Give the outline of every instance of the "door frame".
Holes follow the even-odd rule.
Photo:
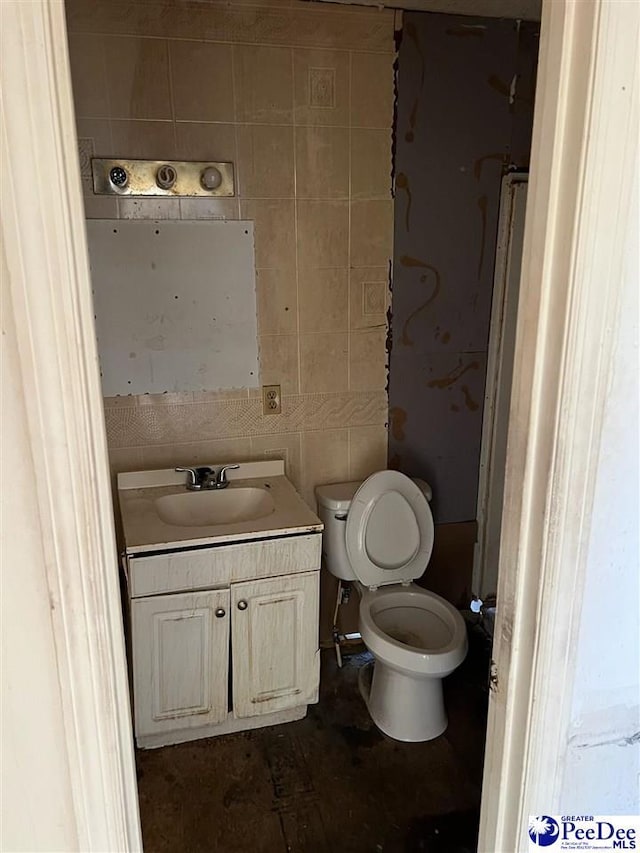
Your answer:
[[[626,223],[630,216],[633,182],[638,179],[638,41],[640,5],[622,0],[544,0],[530,175],[527,204],[509,425],[492,673],[478,851],[528,850],[528,815],[560,813],[579,628],[603,419],[609,386],[618,310],[624,281]]]
[[[637,61],[638,4],[615,0],[544,0],[539,70],[510,421],[494,656],[498,685],[490,700],[479,851],[525,849],[527,814],[535,808],[552,814],[559,794],[575,643],[603,406],[606,394],[624,246],[613,228],[603,234],[603,210],[624,218],[635,139],[632,74]],[[2,57],[3,165],[11,170],[3,186],[1,231],[9,269],[8,289],[21,337],[18,356],[29,405],[29,441],[41,472],[36,487],[46,552],[55,639],[80,849],[139,850],[141,845],[106,444],[98,370],[63,4],[58,0],[4,0]],[[38,181],[38,196],[19,191]]]
[[[504,360],[503,354],[506,307],[510,298],[514,299],[509,279],[509,259],[516,188],[528,182],[529,172],[520,171],[507,174],[502,178],[490,325],[486,380],[485,385],[476,518],[477,522],[477,538],[475,543],[472,582],[472,591],[481,598],[497,594],[495,584],[487,588],[487,561],[486,556],[488,509],[491,496],[490,488],[491,482],[490,473],[494,456],[497,419],[497,406]]]
[[[20,400],[3,393],[3,414],[25,408],[31,459],[18,459],[10,477],[30,476],[29,488],[36,497],[37,517],[23,518],[10,533],[15,571],[22,571],[20,540],[40,538],[43,557],[45,608],[50,614],[52,642],[65,737],[60,750],[69,772],[40,783],[40,790],[55,786],[69,795],[71,813],[57,815],[55,829],[62,827],[82,851],[133,851],[142,850],[113,511],[90,282],[83,205],[68,54],[64,3],[58,0],[0,2],[0,83],[2,190],[0,194],[0,240],[6,265],[2,280],[3,325],[17,328],[15,349],[8,350],[22,382]],[[38,756],[20,755],[20,767],[4,767],[3,793],[27,804],[21,808],[36,821],[39,809],[24,781],[42,772]],[[12,849],[26,849],[36,837],[31,828],[13,825]],[[40,843],[46,843],[47,824],[36,832]],[[3,489],[12,488],[8,472],[3,472]],[[37,709],[46,728],[47,707]]]

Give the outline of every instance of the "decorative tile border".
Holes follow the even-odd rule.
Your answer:
[[[162,397],[148,398],[146,404],[124,405],[122,401],[129,398],[118,398],[118,405],[109,405],[109,399],[105,399],[105,419],[109,448],[129,448],[163,444],[205,441],[215,439],[290,433],[384,424],[387,418],[387,396],[385,391],[369,392],[348,392],[337,394],[311,394],[287,396],[282,399],[282,415],[263,416],[261,399],[251,398],[219,401],[208,399],[202,401],[188,397],[184,402],[176,402],[175,395],[165,404]]]

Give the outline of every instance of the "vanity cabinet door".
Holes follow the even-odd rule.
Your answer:
[[[228,681],[230,602],[229,589],[197,593],[159,596],[134,600],[131,605],[135,728],[137,737],[158,733],[216,724],[225,720],[228,714]]]
[[[235,717],[248,717],[275,712],[318,701],[319,671],[318,621],[319,595],[319,572],[311,572],[272,579],[233,584],[231,588],[232,630],[233,706]]]

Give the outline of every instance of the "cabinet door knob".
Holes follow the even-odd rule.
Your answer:
[[[248,606],[248,602],[245,600],[240,600],[237,605],[238,609],[242,611],[246,610]]]
[[[225,608],[219,607],[215,610],[215,616],[218,618],[223,618],[226,614]]]

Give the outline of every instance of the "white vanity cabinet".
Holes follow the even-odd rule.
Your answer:
[[[160,733],[218,724],[226,720],[228,712],[229,609],[230,591],[226,589],[197,593],[166,595],[132,601],[131,610],[135,729],[137,738]]]
[[[232,631],[233,711],[238,718],[262,715],[316,702],[319,682],[318,614],[318,571],[273,579],[234,584],[231,588]]]
[[[213,548],[138,556],[127,559],[127,578],[130,595],[131,650],[135,738],[140,747],[153,747],[302,718],[308,704],[318,701],[319,671],[318,618],[321,535],[313,534],[258,542],[233,543]],[[221,588],[186,591],[189,585],[197,586],[223,584]]]
[[[123,566],[128,594],[128,645],[136,743],[143,749],[301,719],[306,713],[308,704],[319,701],[319,577],[323,525],[284,475],[284,461],[272,459],[263,461],[227,462],[214,467],[228,471],[228,482],[218,488],[186,489],[184,469],[119,473],[118,493],[124,540]]]

